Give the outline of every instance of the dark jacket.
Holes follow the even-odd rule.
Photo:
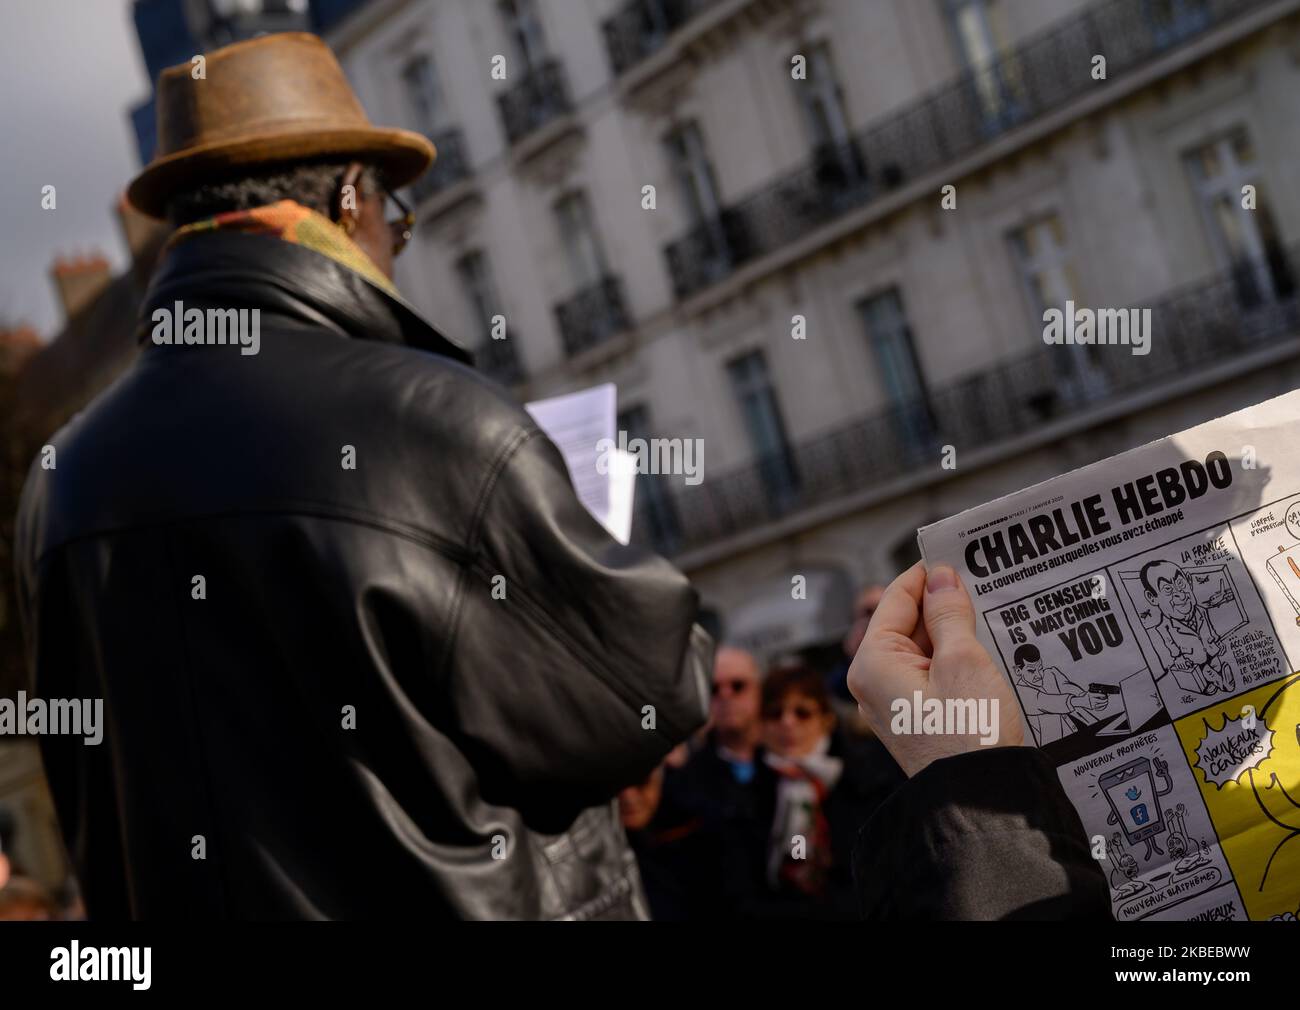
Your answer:
[[[1111,919],[1109,891],[1105,877],[1090,852],[1084,828],[1059,783],[1054,767],[1039,749],[1020,747],[988,749],[935,761],[894,792],[864,825],[855,850],[854,873],[862,915],[871,920]]]
[[[657,921],[708,921],[724,917],[725,911],[721,904],[726,863],[716,833],[709,830],[704,818],[677,805],[673,794],[666,782],[659,806],[649,824],[638,830],[628,829],[627,836],[635,853],[653,918]],[[668,768],[666,780],[681,772]]]
[[[763,890],[749,908],[749,916],[764,918],[795,918],[844,921],[858,919],[858,911],[853,882],[853,858],[855,843],[862,826],[906,777],[882,743],[876,737],[860,738],[837,728],[832,732],[828,754],[844,761],[841,775],[827,796],[823,812],[829,829],[831,846],[831,864],[824,891],[816,895],[806,895],[784,886],[773,890],[766,880],[766,860],[771,843],[789,846],[789,839],[774,840],[769,836],[776,811],[779,776],[772,772],[762,780],[764,793],[761,805],[766,819],[767,830],[763,870]]]
[[[752,778],[739,783],[729,763],[719,755],[713,734],[680,772],[667,778],[665,794],[674,806],[697,819],[700,833],[712,842],[697,841],[693,850],[697,857],[714,856],[721,863],[716,873],[718,892],[707,905],[720,918],[765,919],[857,919],[857,908],[852,879],[853,845],[863,823],[906,777],[877,738],[860,739],[838,729],[832,733],[829,753],[844,760],[842,775],[828,795],[824,811],[830,832],[832,866],[825,893],[813,896],[770,887],[766,874],[780,777],[767,762],[764,747],[756,750]]]
[[[56,469],[31,468],[20,511],[17,556],[23,609],[37,691],[49,698],[103,698],[107,738],[98,748],[64,736],[43,739],[45,765],[91,917],[644,917],[644,894],[612,800],[705,720],[711,643],[694,625],[696,594],[666,561],[614,542],[577,501],[559,452],[506,393],[462,363],[465,355],[401,302],[316,251],[263,236],[219,233],[182,242],[165,260],[145,302],[142,355],[126,374],[54,438]],[[260,354],[228,346],[154,346],[148,338],[154,307],[260,308]]]
[[[711,883],[706,900],[696,895],[695,908],[707,909],[699,915],[719,919],[748,918],[751,906],[763,896],[767,845],[770,834],[775,792],[775,773],[764,762],[761,746],[754,756],[752,777],[743,783],[737,780],[730,763],[718,754],[716,736],[711,732],[703,745],[681,769],[665,776],[665,806],[678,811],[680,820],[697,823],[697,837],[690,851],[694,858],[711,860],[709,867],[693,876]]]

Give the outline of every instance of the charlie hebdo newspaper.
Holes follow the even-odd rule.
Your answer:
[[[1300,915],[1300,623],[1300,392],[1294,392],[1045,482],[921,529],[917,536],[927,565],[949,563],[959,572],[976,605],[979,639],[1002,664],[1019,700],[1026,736],[1050,757],[1107,877],[1115,919],[1287,919]]]

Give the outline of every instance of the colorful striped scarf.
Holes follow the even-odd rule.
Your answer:
[[[336,224],[323,215],[292,200],[281,200],[273,204],[249,210],[226,212],[179,227],[169,239],[165,248],[169,249],[192,236],[213,231],[235,231],[273,236],[314,250],[351,269],[390,294],[398,297],[398,290],[357,244]]]

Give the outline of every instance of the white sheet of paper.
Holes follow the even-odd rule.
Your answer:
[[[610,463],[609,510],[607,519],[603,524],[613,537],[623,544],[627,544],[630,539],[633,520],[633,505],[636,476],[636,456],[616,449],[611,455]]]
[[[592,515],[621,543],[628,543],[632,522],[632,503],[635,481],[635,458],[615,451],[604,475],[597,470],[597,445],[601,439],[616,440],[616,385],[608,383],[573,393],[525,404],[525,408],[539,426],[557,446],[564,458],[579,499]]]

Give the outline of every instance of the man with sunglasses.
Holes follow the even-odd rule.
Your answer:
[[[107,728],[103,746],[46,736],[42,757],[91,918],[646,918],[645,896],[613,802],[622,786],[641,781],[705,720],[711,643],[694,622],[697,600],[686,579],[663,560],[614,542],[578,502],[560,453],[507,393],[471,369],[468,355],[403,301],[392,282],[392,259],[411,236],[411,212],[385,217],[386,193],[414,181],[436,153],[423,136],[370,125],[328,48],[310,34],[269,35],[207,54],[202,77],[187,63],[164,72],[157,87],[159,153],[128,188],[130,202],[173,227],[140,316],[180,303],[203,310],[260,312],[258,353],[202,340],[155,345],[142,326],[140,357],[112,387],[53,438],[29,473],[17,526],[19,588],[36,693],[50,698],[103,698]]]
[[[672,807],[692,817],[711,844],[698,846],[701,851],[718,853],[718,865],[709,872],[717,879],[716,913],[726,918],[749,917],[763,894],[766,853],[777,776],[765,762],[762,742],[762,672],[756,657],[742,649],[723,645],[717,651],[713,672],[709,732],[683,769],[667,776],[665,793]]]

